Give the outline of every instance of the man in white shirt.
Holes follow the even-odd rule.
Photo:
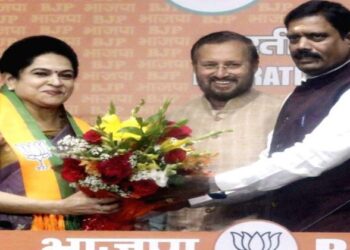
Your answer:
[[[350,103],[350,11],[340,4],[327,1],[309,1],[293,9],[285,18],[285,22],[291,55],[297,67],[307,75],[307,81],[296,88],[286,101],[281,111],[272,136],[268,157],[264,157],[252,164],[216,175],[210,182],[211,194],[195,198],[189,200],[191,206],[203,205],[217,201],[222,202],[226,200],[241,202],[260,195],[266,200],[266,208],[260,211],[260,218],[271,220],[281,224],[293,231],[350,231],[350,120],[348,116]],[[205,191],[207,187],[201,179],[196,191]]]

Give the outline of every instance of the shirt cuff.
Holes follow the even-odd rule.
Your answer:
[[[202,196],[201,196],[189,199],[188,201],[190,205],[190,207],[198,207],[207,205],[213,202],[213,199],[208,195],[204,195]]]

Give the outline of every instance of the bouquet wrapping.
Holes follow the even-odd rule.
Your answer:
[[[167,100],[156,113],[146,118],[138,114],[143,102],[132,110],[130,117],[123,121],[117,115],[114,107],[111,103],[109,112],[102,117],[98,117],[95,126],[80,137],[67,136],[57,143],[57,151],[63,159],[63,165],[61,171],[62,177],[74,187],[81,190],[90,197],[120,197],[120,208],[118,212],[110,214],[100,214],[84,216],[82,222],[82,230],[133,230],[136,220],[153,210],[156,210],[164,206],[169,206],[166,201],[144,202],[142,198],[151,196],[163,188],[178,188],[186,175],[200,175],[207,174],[206,167],[214,155],[206,152],[201,153],[196,151],[193,145],[198,141],[216,135],[222,132],[214,132],[196,139],[191,137],[192,130],[186,125],[186,121],[167,121],[165,114],[170,104]]]

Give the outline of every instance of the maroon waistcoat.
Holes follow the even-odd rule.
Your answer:
[[[293,231],[350,231],[350,219],[345,220],[344,217],[350,217],[350,205],[346,205],[350,198],[350,159],[344,163],[328,171],[317,177],[305,178],[288,185],[267,195],[269,197],[266,211],[262,216],[263,218],[274,221],[288,228]],[[312,132],[319,123],[328,115],[330,110],[342,94],[350,88],[350,62],[348,64],[337,70],[326,75],[309,80],[301,86],[297,87],[284,105],[281,111],[275,126],[273,137],[271,144],[270,155],[275,152],[280,152],[287,148],[292,146],[297,142],[301,142],[308,133]]]

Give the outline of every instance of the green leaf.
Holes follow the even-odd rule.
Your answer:
[[[135,117],[135,119],[140,126],[140,127],[144,127],[145,125],[143,121],[143,118],[141,117]]]
[[[101,116],[97,116],[96,121],[96,125],[99,127],[102,122],[102,120]]]
[[[218,131],[213,131],[199,137],[193,139],[194,142],[196,142],[208,139],[209,138],[216,138],[220,135],[224,133],[229,133],[234,131],[231,129],[226,129],[228,130]]]
[[[143,135],[143,131],[139,128],[135,127],[125,127],[120,129],[119,128],[118,133],[131,133],[133,134],[142,136]]]
[[[145,120],[145,123],[150,124],[155,123],[163,119],[162,115],[158,113],[155,114],[150,116]]]
[[[116,114],[116,109],[114,104],[113,103],[112,101],[110,104],[108,113],[111,115],[114,114]]]
[[[155,114],[150,116],[145,120],[147,124],[148,123],[161,123],[161,122],[166,120],[165,113],[166,113],[169,106],[171,102],[170,100],[166,100],[161,107]]]
[[[174,124],[176,127],[180,127],[187,124],[188,122],[188,120],[187,119],[183,119],[183,120],[178,121]]]
[[[131,111],[132,116],[136,116],[136,115],[139,111],[141,108],[145,103],[144,99],[141,99],[140,103]]]
[[[164,102],[162,107],[160,109],[164,114],[168,109],[171,103],[171,100],[165,100],[165,102]]]

